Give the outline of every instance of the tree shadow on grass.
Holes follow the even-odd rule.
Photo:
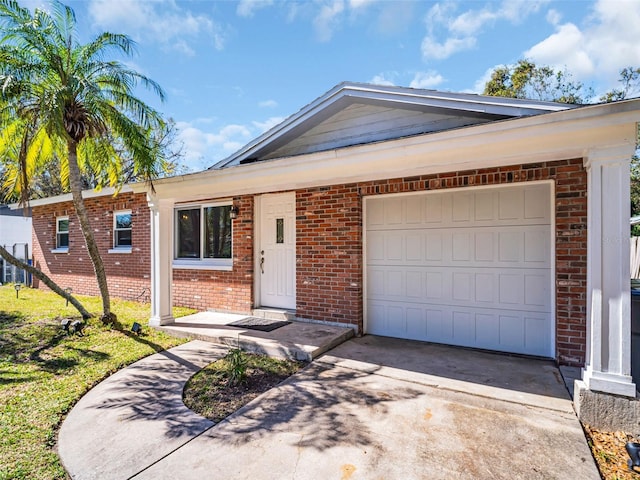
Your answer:
[[[92,358],[99,361],[110,356],[105,353],[63,344],[70,337],[61,327],[59,319],[47,319],[34,321],[18,313],[10,312],[0,312],[0,358],[15,364],[30,364],[44,371],[55,374],[59,374],[74,368],[80,363],[79,357]],[[54,353],[51,352],[62,344],[63,349]],[[26,381],[15,378],[10,382]]]
[[[129,330],[122,328],[118,328],[117,331],[122,334],[140,343],[148,346],[154,350],[157,353],[164,351],[165,347],[162,346],[151,341],[146,338],[146,334],[143,333],[137,334]]]

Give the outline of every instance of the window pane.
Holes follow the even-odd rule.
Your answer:
[[[58,233],[57,236],[57,243],[56,248],[68,247],[68,233]]]
[[[230,213],[231,209],[231,205],[226,206],[210,207],[204,209],[205,215],[205,245],[204,258],[231,258],[232,248],[232,234]]]
[[[59,220],[58,221],[58,232],[60,233],[69,231],[69,220],[67,219],[61,219]]]
[[[131,229],[132,224],[131,213],[121,213],[116,215],[116,228],[119,229]]]
[[[125,246],[132,246],[132,237],[131,230],[117,230],[115,233],[115,239],[116,237],[115,245],[116,247]]]
[[[178,220],[178,240],[177,238],[178,251],[177,258],[200,258],[200,208],[196,209],[182,210],[177,210]]]

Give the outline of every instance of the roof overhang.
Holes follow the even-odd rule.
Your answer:
[[[604,148],[619,148],[622,154],[631,158],[636,148],[637,124],[640,119],[640,99],[590,106],[529,117],[508,120],[418,136],[291,157],[167,178],[154,181],[155,198],[182,201],[195,201],[247,194],[255,194],[309,187],[449,172],[571,158],[586,158],[590,152]],[[145,183],[131,184],[133,192],[149,192]]]
[[[133,192],[132,186],[128,184],[122,186],[119,190],[111,187],[106,187],[99,190],[92,189],[83,191],[82,195],[84,199],[108,196],[115,196],[116,194],[123,193]],[[73,201],[72,194],[70,193],[54,196],[37,199],[29,200],[27,207],[35,207],[47,205]],[[18,203],[8,204],[10,209],[15,210],[25,207]]]

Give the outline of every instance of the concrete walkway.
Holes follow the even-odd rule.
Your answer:
[[[181,393],[185,381],[202,366],[224,354],[226,348],[198,340],[146,358],[108,378],[81,399],[63,424],[59,436],[59,454],[72,479],[372,479],[377,478],[400,479],[537,479],[600,479],[558,369],[548,362],[385,338],[367,336],[347,341],[215,426],[182,406]]]

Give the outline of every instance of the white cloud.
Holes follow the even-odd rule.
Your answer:
[[[428,36],[423,39],[421,47],[423,58],[428,59],[446,59],[455,53],[473,48],[476,44],[476,40],[474,37],[458,38],[452,37],[448,38],[442,43],[437,42],[433,37]]]
[[[271,117],[264,121],[253,121],[250,126],[235,124],[224,125],[218,128],[213,125],[214,119],[204,117],[189,122],[181,121],[176,122],[177,140],[184,145],[184,154],[183,163],[192,171],[202,170],[238,151],[251,140],[273,127],[281,123],[285,118],[281,117]]]
[[[349,7],[355,10],[365,8],[374,3],[375,3],[375,0],[349,0]]]
[[[549,0],[504,0],[500,5],[491,4],[480,9],[471,9],[457,15],[458,4],[452,1],[437,3],[430,8],[425,18],[427,31],[421,47],[423,58],[427,60],[432,59],[443,60],[458,52],[473,49],[478,43],[478,37],[487,25],[491,26],[500,21],[506,21],[512,24],[519,24],[530,15],[538,11]]]
[[[256,11],[273,5],[273,0],[241,0],[238,5],[236,12],[239,16],[244,17],[252,17]]]
[[[427,72],[417,72],[410,84],[410,88],[431,89],[441,84],[445,80],[441,75],[434,71],[429,71]]]
[[[201,14],[194,14],[171,0],[91,0],[88,6],[88,12],[94,24],[107,30],[128,31],[137,40],[148,40],[161,43],[167,48],[190,56],[195,53],[188,43],[188,39],[203,36],[209,36],[215,48],[219,50],[224,48],[226,32],[208,16]]]
[[[568,23],[558,27],[557,32],[553,34],[524,53],[524,57],[534,60],[536,64],[551,65],[562,70],[566,69],[574,75],[578,77],[590,76],[594,71],[595,66],[585,48],[587,47],[583,33],[574,24]]]
[[[395,85],[394,81],[389,79],[385,76],[389,74],[378,74],[368,81],[368,83],[384,86],[395,86]]]
[[[551,24],[552,25],[558,25],[561,21],[562,17],[560,13],[556,10],[554,9],[550,9],[547,13],[546,18],[547,22]]]
[[[252,135],[250,129],[242,125],[227,125],[216,131],[207,131],[193,125],[197,122],[187,122],[181,121],[176,123],[178,134],[178,140],[184,144],[184,155],[183,163],[192,170],[200,170],[208,167],[238,150],[249,141]]]
[[[578,26],[571,23],[557,24],[555,16],[547,16],[548,20],[557,27],[554,33],[525,52],[525,56],[540,64],[546,64],[561,69],[565,68],[579,80],[597,79],[604,87],[602,92],[618,86],[617,81],[621,69],[628,66],[637,67],[640,63],[640,3],[636,0],[599,0],[592,6],[592,12],[583,26]]]
[[[332,2],[322,5],[320,11],[313,21],[314,28],[319,41],[326,42],[330,40],[333,35],[333,31],[340,22],[341,16],[345,8],[343,0],[333,0]]]
[[[268,100],[267,100],[259,102],[259,107],[262,108],[274,108],[278,106],[278,103],[274,100],[270,99]]]

